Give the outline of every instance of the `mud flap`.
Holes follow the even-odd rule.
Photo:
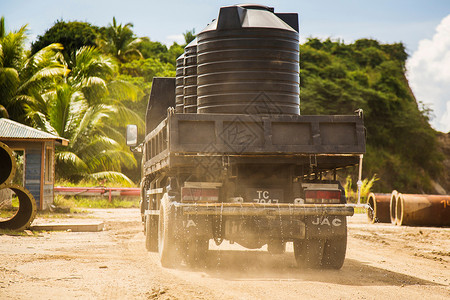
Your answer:
[[[347,231],[345,216],[305,216],[306,234],[306,238],[326,238],[346,235]]]

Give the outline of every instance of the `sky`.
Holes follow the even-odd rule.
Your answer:
[[[276,12],[295,12],[299,14],[301,43],[309,37],[340,39],[349,44],[359,38],[372,38],[384,43],[404,42],[409,56],[407,67],[407,75],[412,89],[418,101],[432,110],[431,124],[435,129],[445,132],[450,132],[450,0],[313,0],[275,0],[269,1],[262,0],[253,2],[274,7]],[[184,42],[182,33],[194,29],[197,34],[217,16],[220,7],[240,3],[236,1],[167,0],[163,1],[144,0],[0,0],[0,15],[5,17],[7,31],[18,29],[27,23],[30,36],[29,44],[39,35],[43,35],[57,20],[72,21],[84,21],[99,26],[106,26],[111,23],[114,15],[119,23],[132,23],[136,36],[146,36],[153,40],[170,45],[173,41]]]

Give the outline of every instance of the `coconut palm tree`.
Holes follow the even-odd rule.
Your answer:
[[[17,121],[26,122],[25,107],[34,102],[38,103],[41,94],[45,93],[46,90],[53,88],[55,82],[67,73],[67,69],[61,64],[59,51],[63,48],[58,44],[53,44],[46,47],[29,57],[26,56],[25,46],[27,26],[22,26],[19,30],[5,34],[4,23],[4,18],[1,18],[0,23],[0,112],[3,117],[8,117]]]
[[[110,54],[116,58],[121,62],[127,61],[127,57],[133,56],[138,57],[143,57],[141,53],[136,47],[144,40],[148,40],[148,38],[137,38],[134,34],[131,28],[133,27],[133,23],[126,23],[125,25],[117,24],[115,17],[113,17],[113,22],[106,28],[105,35],[98,43],[101,49],[106,53]]]
[[[121,128],[128,122],[135,122],[140,120],[139,116],[120,103],[123,99],[132,100],[138,99],[138,92],[132,84],[118,80],[114,80],[114,76],[117,69],[116,61],[106,57],[93,47],[82,47],[77,51],[72,64],[73,68],[56,88],[42,96],[41,106],[28,106],[28,115],[36,127],[70,140],[69,147],[57,148],[56,159],[56,171],[58,176],[74,180],[85,179],[107,179],[124,183],[132,183],[129,179],[120,172],[123,165],[136,167],[136,161],[126,145]]]

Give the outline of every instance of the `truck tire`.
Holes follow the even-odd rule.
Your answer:
[[[158,251],[158,220],[157,216],[151,215],[146,215],[145,218],[145,229],[146,245],[146,249],[149,251],[154,252]]]
[[[345,235],[338,236],[327,239],[324,246],[324,251],[322,261],[322,265],[324,268],[335,269],[340,269],[343,265],[345,259],[347,242],[347,227],[346,220],[344,217]]]
[[[165,194],[161,200],[159,220],[158,235],[158,247],[161,265],[164,267],[172,268],[178,266],[180,262],[180,257],[177,242],[175,228],[175,217],[173,208],[170,204],[167,194]]]
[[[324,268],[335,269],[340,269],[343,265],[345,259],[347,240],[347,236],[329,239],[325,243],[323,256],[322,261],[322,265]]]
[[[209,239],[204,237],[196,237],[186,242],[187,247],[185,254],[185,261],[188,266],[192,267],[196,267],[204,265],[208,254],[209,244]]]
[[[322,263],[322,259],[324,251],[324,241],[320,239],[306,239],[304,240],[294,240],[294,254],[297,264],[299,268],[303,268],[316,269],[321,267]]]
[[[272,240],[268,242],[267,247],[269,253],[272,254],[281,254],[285,253],[286,245],[286,243],[281,240]]]

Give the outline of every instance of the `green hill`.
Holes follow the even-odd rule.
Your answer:
[[[310,39],[300,47],[301,114],[348,114],[359,108],[364,110],[365,124],[367,131],[367,152],[364,163],[364,177],[371,177],[376,173],[379,179],[373,189],[378,192],[389,192],[396,189],[405,193],[421,192],[435,193],[432,180],[440,177],[443,172],[442,162],[444,157],[438,146],[437,133],[429,125],[428,111],[418,104],[408,84],[405,74],[405,63],[408,56],[402,43],[390,44],[381,44],[375,40],[365,39],[358,40],[352,44],[345,44],[339,41]]]

